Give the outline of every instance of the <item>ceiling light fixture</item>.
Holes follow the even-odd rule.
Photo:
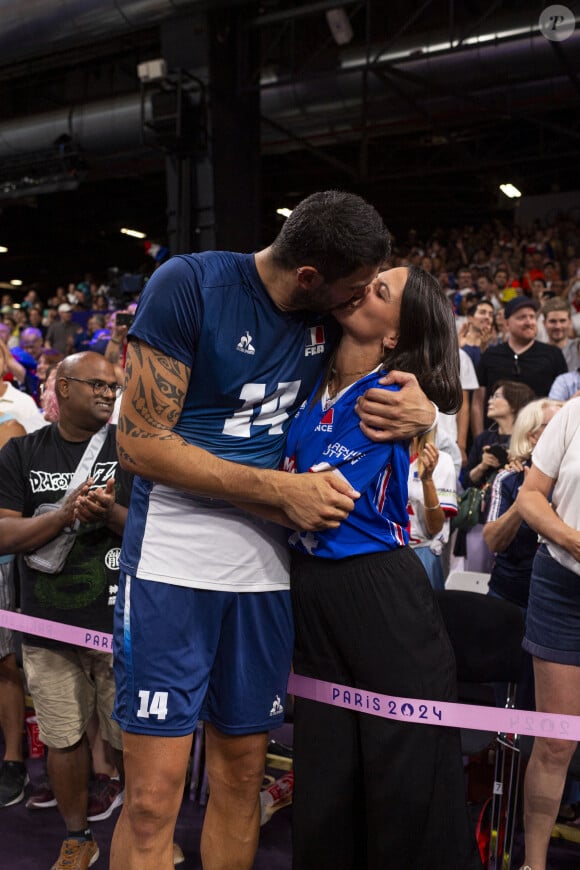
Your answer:
[[[521,191],[517,187],[511,183],[506,183],[498,185],[504,195],[511,199],[516,198],[520,198],[522,195]]]
[[[292,209],[287,208],[283,207],[284,208],[277,208],[276,211],[277,214],[282,216],[286,218],[290,216],[292,213]]]
[[[22,286],[23,282],[22,280],[18,279],[14,279],[10,281],[10,284],[15,287]]]
[[[4,246],[0,246],[0,254],[3,253],[8,253],[8,248]]]
[[[141,239],[146,238],[146,234],[142,232],[133,229],[125,228],[121,228],[120,233],[133,237]]]
[[[335,42],[339,45],[347,45],[352,39],[354,34],[347,14],[343,8],[339,7],[326,11],[326,17],[328,26]]]

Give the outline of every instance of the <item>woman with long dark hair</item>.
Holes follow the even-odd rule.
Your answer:
[[[351,514],[336,528],[318,533],[295,533],[289,538],[293,550],[291,583],[296,635],[294,664],[296,673],[360,689],[360,711],[341,709],[297,698],[294,731],[295,787],[293,815],[294,866],[299,870],[399,870],[403,867],[464,870],[481,866],[467,816],[460,745],[457,731],[432,724],[409,724],[396,704],[389,720],[364,713],[375,693],[424,700],[426,723],[437,722],[437,702],[455,698],[455,660],[429,581],[418,558],[408,544],[407,485],[409,469],[409,442],[372,443],[361,430],[354,409],[357,399],[389,370],[397,368],[415,373],[425,393],[445,412],[454,412],[461,403],[457,338],[451,307],[435,278],[422,270],[411,266],[381,272],[361,299],[333,311],[344,332],[340,344],[323,380],[293,422],[288,436],[286,467],[297,472],[331,470],[344,477],[361,494]]]

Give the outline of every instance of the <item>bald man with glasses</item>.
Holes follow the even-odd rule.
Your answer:
[[[112,632],[114,604],[118,585],[118,560],[133,478],[118,466],[114,426],[108,424],[119,389],[113,367],[101,354],[86,352],[66,357],[56,371],[56,392],[59,408],[59,421],[39,431],[8,442],[0,452],[0,553],[18,553],[23,614],[82,627],[95,638]],[[110,716],[115,695],[111,652],[98,644],[91,650],[32,635],[23,635],[23,665],[38,720],[41,740],[48,746],[48,775],[67,832],[53,870],[90,867],[100,854],[87,821],[90,755],[85,729],[95,709],[102,732],[115,751],[117,768],[122,770],[121,731]],[[62,568],[51,574],[32,566],[31,555],[67,531],[75,531],[74,543]],[[78,466],[87,469],[79,486],[73,479]],[[54,509],[34,515],[40,505],[49,504]],[[117,802],[122,802],[121,783]]]

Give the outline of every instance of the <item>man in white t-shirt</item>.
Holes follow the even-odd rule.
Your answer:
[[[467,441],[470,424],[470,393],[478,388],[479,384],[473,364],[468,354],[459,348],[460,364],[460,377],[463,394],[463,400],[461,408],[457,413],[452,415],[439,413],[437,422],[438,428],[437,446],[441,449],[446,449],[446,445],[440,443],[440,437],[445,433],[452,442],[456,444],[460,454],[460,464],[457,468],[457,458],[453,450],[452,457],[458,474],[467,460]]]

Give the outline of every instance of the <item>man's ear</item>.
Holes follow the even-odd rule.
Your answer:
[[[311,266],[303,266],[296,269],[296,274],[298,283],[301,288],[307,290],[316,290],[323,283],[324,278],[316,268]]]
[[[56,378],[54,386],[56,397],[64,397],[68,395],[69,387],[68,380],[64,377],[61,376]]]

